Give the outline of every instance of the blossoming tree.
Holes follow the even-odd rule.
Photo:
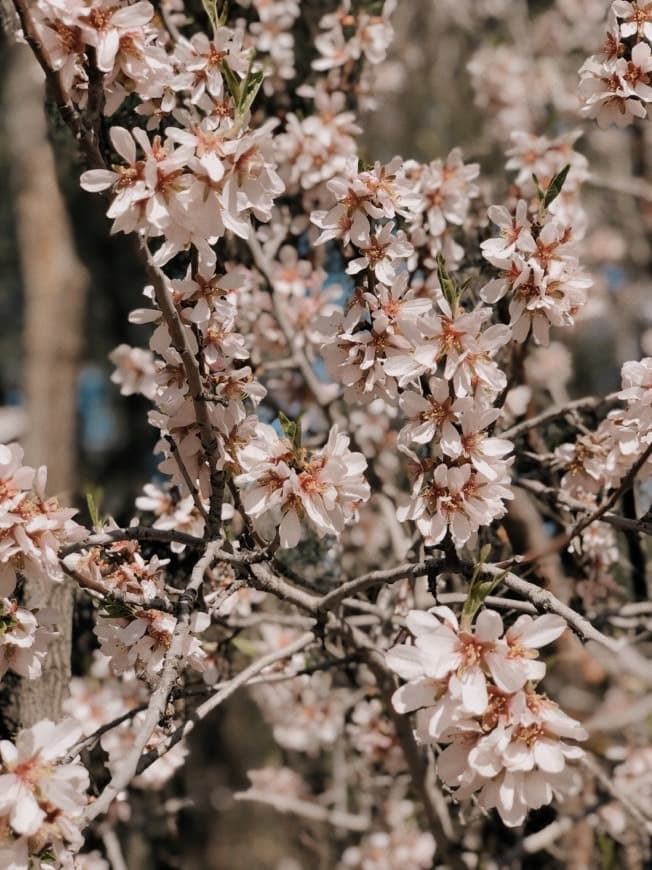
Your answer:
[[[503,826],[519,831],[510,862],[547,848],[584,821],[615,850],[636,841],[642,863],[650,826],[649,784],[652,761],[649,738],[611,755],[585,710],[563,710],[563,659],[591,660],[648,715],[652,670],[645,656],[650,611],[644,575],[629,587],[619,537],[652,535],[647,517],[620,510],[626,497],[644,490],[652,475],[652,358],[625,362],[620,391],[558,403],[530,370],[553,338],[561,343],[591,300],[593,280],[581,257],[586,217],[579,195],[590,169],[575,145],[582,130],[513,129],[507,152],[511,187],[487,208],[488,178],[458,148],[430,162],[361,160],[357,111],[370,102],[374,70],[385,61],[392,37],[393,4],[351,0],[303,10],[294,0],[185,4],[180,0],[13,0],[22,33],[44,71],[51,96],[85,163],[80,186],[106,203],[107,231],[130,237],[147,283],[129,319],[143,326],[143,347],[118,346],[111,355],[121,393],[149,399],[149,422],[158,432],[156,481],[145,481],[128,526],[96,514],[89,529],[47,492],[46,470],[26,467],[19,444],[0,445],[0,673],[37,681],[62,614],[26,607],[21,590],[32,580],[74,584],[94,605],[96,648],[88,676],[73,678],[63,722],[43,720],[0,741],[0,866],[106,868],[102,854],[82,849],[125,816],[134,788],[162,788],[187,755],[186,740],[197,724],[239,690],[250,690],[289,764],[250,771],[251,787],[237,796],[338,830],[324,865],[358,869],[499,866]],[[606,43],[581,67],[576,112],[598,125],[644,123],[652,100],[652,5],[615,1],[608,10]],[[523,540],[515,523],[525,499],[539,533]],[[481,102],[492,87],[471,64]],[[542,568],[552,557],[564,567],[561,582]],[[109,860],[118,868],[117,839],[105,839]],[[320,764],[320,790],[308,778],[308,762]]]

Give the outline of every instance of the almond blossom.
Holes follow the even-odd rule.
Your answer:
[[[28,679],[38,679],[42,672],[42,663],[46,656],[49,642],[57,634],[52,629],[57,616],[55,612],[44,608],[31,611],[18,605],[16,601],[8,597],[0,597],[0,679],[9,671]]]
[[[176,624],[175,617],[167,613],[152,609],[139,611],[135,618],[104,616],[98,617],[95,628],[102,653],[111,659],[111,668],[116,675],[133,669],[140,676],[151,682],[162,669],[166,652],[169,647]],[[197,638],[191,634],[185,638],[182,652],[184,663],[200,672],[205,671],[207,666],[206,657]],[[207,627],[210,621],[207,614],[196,611],[191,619],[191,633],[202,633]]]
[[[62,580],[64,575],[58,559],[58,552],[64,545],[80,542],[88,533],[71,518],[78,512],[74,509],[62,508],[56,498],[47,498],[45,494],[47,472],[44,466],[37,470],[22,465],[23,449],[16,443],[9,445],[0,445],[0,582],[3,588],[14,588],[17,571],[28,577],[45,577],[52,581]]]
[[[504,501],[513,498],[506,467],[491,480],[475,470],[469,463],[451,467],[443,463],[434,466],[431,474],[419,474],[412,495],[412,499],[408,505],[398,508],[397,515],[399,521],[414,520],[427,545],[431,546],[441,542],[448,531],[457,547],[462,546],[468,542],[481,526],[488,525],[494,520],[504,515],[506,511]]]
[[[572,326],[576,314],[586,302],[587,292],[592,285],[591,279],[581,268],[574,253],[572,227],[563,224],[546,211],[542,223],[534,222],[527,216],[527,205],[521,200],[517,203],[513,226],[508,223],[508,213],[500,209],[491,211],[492,219],[499,221],[501,233],[506,232],[508,240],[515,239],[506,245],[500,239],[490,239],[481,245],[485,258],[500,271],[500,277],[490,280],[481,291],[482,300],[493,305],[504,296],[510,294],[509,313],[513,339],[524,343],[531,331],[537,344],[548,345],[550,326]],[[526,246],[521,251],[518,244]],[[528,241],[518,243],[521,238]]]
[[[580,92],[584,99],[582,113],[589,118],[595,118],[601,128],[613,123],[620,127],[628,126],[635,118],[647,118],[647,106],[652,100],[652,28],[649,5],[616,0],[611,5],[609,15],[609,31],[603,54],[590,56],[580,69]]]
[[[72,718],[56,724],[46,719],[18,733],[15,743],[5,740],[0,741],[0,816],[3,820],[3,842],[0,847],[5,853],[6,865],[26,870],[32,865],[27,853],[37,854],[49,848],[62,861],[83,844],[80,828],[82,812],[87,802],[86,790],[89,785],[88,771],[78,762],[61,764],[59,761],[81,735],[81,728]]]
[[[398,713],[417,711],[417,735],[422,741],[447,743],[438,760],[438,774],[460,800],[477,792],[479,804],[487,809],[496,808],[505,824],[511,827],[522,823],[529,809],[549,804],[555,795],[564,796],[578,787],[577,775],[570,765],[584,754],[578,747],[563,740],[586,740],[587,732],[546,697],[530,687],[545,675],[545,663],[536,661],[538,649],[556,640],[567,628],[563,619],[554,615],[522,616],[504,633],[503,622],[497,612],[481,610],[473,629],[466,623],[461,627],[451,609],[439,605],[428,612],[410,611],[406,625],[415,639],[413,645],[397,645],[387,653],[388,666],[409,681],[395,692],[392,702]]]
[[[302,534],[301,520],[305,515],[320,538],[328,534],[338,534],[353,517],[357,506],[368,499],[370,490],[363,477],[367,464],[362,454],[349,452],[348,447],[350,439],[335,427],[330,430],[328,441],[323,448],[310,452],[279,436],[270,425],[258,424],[256,437],[237,455],[242,472],[234,481],[242,490],[242,499],[246,512],[255,519],[271,511],[280,518],[278,529],[282,548],[295,546]]]
[[[357,845],[349,847],[344,851],[341,861],[337,866],[339,870],[388,870],[400,866],[406,870],[425,870],[433,866],[436,849],[436,842],[430,832],[420,830],[414,819],[414,805],[408,800],[397,800],[382,808],[381,827],[365,834]]]
[[[400,265],[400,261],[409,257],[413,250],[412,246],[405,239],[402,233],[394,234],[394,223],[390,221],[381,227],[377,233],[371,233],[369,240],[361,240],[358,246],[361,256],[350,261],[347,267],[347,274],[355,275],[365,269],[373,271],[377,279],[385,284],[391,284],[397,277],[397,266]]]

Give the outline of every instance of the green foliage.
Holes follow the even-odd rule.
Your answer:
[[[613,870],[617,867],[616,854],[616,844],[614,840],[606,834],[601,834],[598,838],[598,846],[600,858],[600,864],[601,870]]]
[[[111,599],[107,599],[103,605],[101,613],[104,616],[118,619],[123,618],[132,619],[135,615],[134,611],[126,604],[121,601]]]
[[[448,302],[453,312],[456,310],[459,300],[461,294],[459,289],[449,275],[443,255],[440,252],[437,256],[437,272],[441,288],[444,296]]]
[[[542,214],[560,194],[570,169],[570,164],[568,164],[553,177],[545,192],[541,187],[537,176],[533,172],[532,177],[536,187],[537,193],[540,203],[540,209]]]
[[[477,612],[482,606],[485,600],[502,581],[507,572],[504,572],[489,580],[482,580],[483,567],[491,552],[491,544],[486,544],[481,550],[478,559],[474,564],[474,569],[468,594],[462,610],[462,626],[465,630],[469,630]]]
[[[301,429],[300,416],[295,420],[292,420],[285,415],[282,411],[280,411],[278,416],[282,431],[291,443],[294,449],[299,450],[302,445],[302,433]]]
[[[264,74],[262,70],[254,71],[253,66],[256,54],[252,52],[248,69],[244,79],[239,79],[226,60],[222,60],[222,70],[228,87],[234,101],[237,114],[242,115],[249,111],[255,99],[262,84]]]
[[[104,519],[101,515],[101,505],[104,494],[102,486],[95,486],[88,489],[85,494],[87,507],[92,525],[95,531],[99,531],[103,527]]]
[[[202,0],[202,5],[210,21],[213,31],[213,36],[215,36],[220,28],[224,25],[228,17],[228,3],[225,2],[220,13],[217,12],[218,0]]]
[[[570,164],[567,164],[559,173],[554,176],[547,189],[543,201],[543,206],[546,210],[557,197],[560,194],[570,169]]]

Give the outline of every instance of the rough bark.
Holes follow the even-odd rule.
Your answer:
[[[27,46],[16,45],[9,49],[4,101],[5,135],[11,151],[13,196],[24,297],[24,336],[23,381],[28,420],[24,444],[27,463],[49,466],[48,493],[69,504],[75,488],[76,379],[81,346],[87,273],[76,256],[69,220],[57,180],[53,151],[48,140],[44,103],[44,83],[41,71]],[[42,718],[58,719],[70,677],[73,594],[71,584],[26,583],[24,596],[27,607],[54,607],[59,613],[59,636],[51,645],[41,681],[20,681],[15,718],[25,727]]]

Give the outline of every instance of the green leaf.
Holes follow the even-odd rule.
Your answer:
[[[545,193],[540,185],[538,178],[536,174],[532,173],[532,178],[535,184],[538,198],[542,203],[545,197]]]
[[[300,422],[300,417],[296,420],[291,420],[280,410],[278,416],[282,431],[291,443],[295,449],[301,447],[302,434]]]
[[[440,252],[437,256],[437,271],[440,284],[443,294],[454,313],[457,308],[460,294],[458,289],[448,273],[444,257]]]
[[[484,564],[488,558],[491,552],[491,544],[487,543],[481,549],[477,565],[478,567]]]
[[[258,647],[252,640],[242,637],[236,637],[231,640],[231,645],[247,657],[254,657],[258,651]]]
[[[232,69],[225,58],[222,62],[222,71],[228,88],[234,100],[236,110],[239,106],[241,98],[241,81]]]
[[[239,111],[243,114],[249,111],[260,89],[264,78],[264,73],[262,69],[257,71],[248,71],[247,76],[241,86],[242,93],[239,107]]]
[[[222,15],[224,15],[224,8],[221,16],[217,10],[217,0],[202,0],[202,5],[210,21],[214,36],[223,24]]]
[[[133,618],[135,614],[133,609],[126,604],[124,602],[112,599],[107,599],[102,606],[102,615],[103,615],[113,618],[125,618],[129,619]]]
[[[235,104],[236,112],[241,115],[249,111],[256,97],[264,79],[264,72],[260,70],[255,71],[253,67],[255,60],[255,52],[252,52],[248,69],[244,78],[240,79],[229,65],[225,58],[222,62],[222,69],[226,82]]]
[[[89,514],[93,527],[96,531],[100,530],[103,524],[103,520],[100,511],[100,507],[103,496],[103,487],[95,486],[97,487],[89,488],[86,492],[86,501]]]
[[[543,208],[547,209],[550,205],[557,197],[560,194],[570,169],[570,164],[567,164],[562,170],[553,177],[545,193],[542,204]]]
[[[501,582],[508,572],[503,572],[489,580],[482,580],[483,566],[491,552],[491,544],[486,544],[481,550],[478,559],[475,564],[470,586],[462,613],[462,627],[466,630],[470,630],[474,618],[477,612],[483,605],[486,599]]]
[[[606,834],[601,834],[598,838],[598,846],[601,870],[615,870],[617,865],[616,858],[616,845],[614,840]]]

